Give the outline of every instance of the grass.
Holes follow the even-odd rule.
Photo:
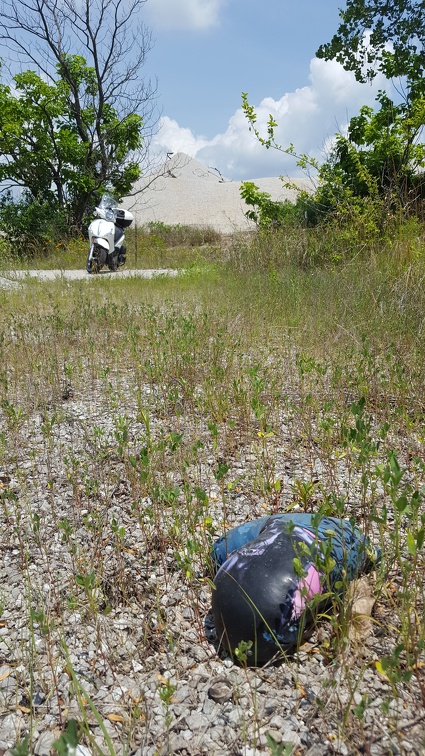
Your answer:
[[[211,262],[221,258],[221,236],[211,228],[184,226],[186,225],[171,226],[161,223],[150,223],[141,227],[130,228],[126,231],[127,267],[134,269],[143,268],[190,268],[206,262]],[[84,269],[88,251],[88,239],[83,237],[64,243],[50,243],[42,254],[36,254],[32,246],[27,254],[16,255],[6,242],[0,239],[0,267],[20,269]]]
[[[39,733],[48,727],[59,737],[70,720],[77,722],[78,737],[96,753],[133,753],[136,746],[172,752],[173,727],[178,717],[175,699],[186,678],[177,658],[192,655],[193,667],[210,671],[216,662],[213,649],[203,640],[203,619],[209,605],[209,585],[202,580],[212,540],[241,519],[293,508],[352,517],[384,552],[375,583],[374,633],[360,652],[349,640],[350,611],[336,599],[332,613],[320,622],[314,643],[323,662],[322,685],[311,705],[323,724],[323,732],[364,752],[374,744],[377,719],[382,753],[401,746],[400,713],[413,698],[418,712],[425,706],[423,585],[425,576],[424,439],[424,262],[416,231],[395,236],[388,247],[344,255],[335,237],[336,260],[324,267],[305,263],[305,231],[287,236],[204,240],[192,248],[180,230],[157,228],[142,237],[139,262],[154,267],[173,263],[189,272],[174,279],[39,283],[31,280],[20,289],[0,290],[0,403],[0,494],[1,546],[7,565],[21,577],[17,613],[12,585],[0,587],[0,660],[20,682],[21,699],[7,705],[22,718],[15,746],[32,753]],[[241,669],[235,683],[243,710],[240,743],[266,749],[269,721],[260,708],[262,673]],[[98,698],[99,687],[116,679],[131,660],[140,666],[129,668],[135,689],[110,702]],[[287,661],[295,682],[294,700],[303,701],[304,673],[313,659]],[[376,709],[367,691],[371,675],[382,683],[382,703]],[[148,734],[153,710],[163,717],[163,733]],[[65,253],[81,268],[85,250],[78,243]],[[26,640],[12,633],[17,614],[30,629]],[[281,688],[279,671],[271,672],[267,696]],[[90,651],[87,664],[77,648],[83,637]],[[44,709],[32,704],[37,691],[44,693]],[[36,264],[57,266],[56,256]],[[269,748],[280,748],[270,735]],[[174,591],[176,604],[166,603]]]

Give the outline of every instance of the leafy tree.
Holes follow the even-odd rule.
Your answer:
[[[393,103],[383,91],[378,94],[379,111],[363,106],[358,116],[351,119],[346,136],[338,134],[328,160],[320,166],[306,155],[296,155],[294,145],[284,148],[275,140],[276,122],[270,114],[266,127],[268,132],[263,136],[258,130],[256,112],[249,103],[246,94],[242,93],[242,107],[251,130],[262,145],[295,156],[299,167],[317,169],[319,183],[314,195],[300,194],[292,216],[311,226],[326,220],[327,227],[348,234],[345,245],[348,252],[378,238],[400,218],[399,212],[421,215],[425,190],[424,174],[425,148],[422,137],[425,120],[424,38],[425,26],[425,3],[412,0],[347,0],[346,11],[340,11],[341,22],[337,34],[317,52],[318,57],[337,60],[348,70],[352,70],[359,82],[371,81],[380,71],[388,78],[401,78],[404,98],[399,104]],[[261,226],[281,225],[284,217],[283,209],[251,184],[243,184],[241,194],[251,208],[246,214]]]
[[[8,60],[21,68],[28,64],[32,69],[15,75],[10,85],[0,85],[0,149],[4,156],[0,169],[0,178],[6,181],[6,189],[15,186],[25,189],[34,200],[66,212],[70,223],[80,228],[87,209],[107,186],[120,196],[129,192],[134,182],[140,175],[146,141],[153,123],[155,92],[150,82],[145,82],[140,73],[151,44],[150,35],[137,19],[145,0],[40,0],[4,0],[0,14],[0,40],[8,51]]]
[[[134,113],[123,119],[119,119],[113,107],[105,104],[100,124],[96,128],[94,108],[88,104],[79,114],[79,125],[75,118],[68,81],[60,78],[55,83],[48,83],[32,70],[14,76],[14,91],[8,86],[0,85],[0,150],[4,156],[0,166],[0,180],[27,190],[34,201],[47,203],[52,209],[67,210],[70,222],[79,226],[88,201],[108,183],[120,195],[128,193],[141,172],[137,161],[128,159],[128,153],[141,145],[142,118]],[[80,100],[88,99],[96,89],[94,72],[78,55],[67,61],[73,72],[74,82],[78,84]],[[96,130],[103,141],[103,146],[91,137]]]
[[[361,197],[379,196],[385,199],[388,208],[401,208],[406,215],[410,212],[421,192],[422,172],[425,165],[425,146],[418,138],[422,128],[423,115],[420,111],[418,100],[408,114],[395,105],[383,92],[377,97],[382,107],[376,113],[371,107],[363,106],[359,115],[351,119],[346,137],[340,134],[336,135],[336,142],[329,161],[321,169],[319,173],[323,184],[329,180],[329,167],[338,168],[343,186],[351,188],[353,194]]]
[[[397,106],[381,91],[377,98],[381,108],[377,113],[366,107],[362,108],[359,115],[350,121],[347,138],[338,135],[332,159],[339,164],[346,185],[349,180],[355,194],[365,196],[370,193],[372,182],[380,194],[385,195],[392,206],[396,201],[405,211],[421,196],[425,161],[425,147],[422,137],[425,120],[425,52],[424,48],[425,28],[425,5],[423,0],[347,0],[346,10],[340,12],[341,22],[337,32],[329,43],[322,45],[317,52],[318,57],[338,60],[346,70],[352,70],[359,82],[371,81],[379,72],[389,79],[401,79],[400,92],[404,92],[404,97]]]
[[[328,60],[335,59],[347,70],[353,71],[358,81],[365,82],[373,79],[380,71],[387,79],[405,78],[407,99],[412,100],[425,96],[425,80],[424,76],[425,60],[424,42],[425,34],[425,9],[423,0],[347,0],[346,9],[339,12],[341,20],[338,30],[329,43],[322,45],[316,53],[318,57]]]
[[[351,203],[356,218],[368,210],[358,199],[373,200],[373,226],[378,229],[389,212],[402,211],[403,215],[416,214],[421,215],[425,186],[424,178],[425,156],[425,145],[421,139],[425,117],[425,97],[418,95],[408,103],[394,104],[384,92],[380,92],[377,98],[380,108],[377,112],[367,106],[362,107],[359,115],[351,119],[346,137],[339,133],[335,138],[335,145],[327,161],[321,166],[306,155],[297,155],[292,144],[286,150],[275,141],[276,122],[270,114],[267,124],[267,136],[261,136],[256,125],[257,116],[254,108],[249,104],[246,93],[242,94],[242,106],[251,130],[260,143],[268,149],[272,148],[297,157],[297,167],[318,169],[319,184],[315,198],[300,195],[293,218],[302,218],[308,224],[318,222],[331,213],[336,213],[341,219],[341,210],[345,207],[344,216],[347,221],[352,216],[347,210]],[[247,203],[255,208],[246,214],[260,225],[279,225],[283,218],[283,209],[258,192],[250,184],[244,184],[240,193]]]

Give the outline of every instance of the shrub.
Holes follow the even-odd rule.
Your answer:
[[[260,229],[267,229],[278,228],[285,224],[293,222],[299,222],[302,217],[302,211],[301,207],[304,196],[308,193],[302,192],[300,199],[300,205],[295,205],[288,200],[280,201],[274,201],[269,193],[260,191],[258,187],[252,182],[243,182],[240,191],[241,196],[247,205],[251,207],[245,214],[247,218],[255,222]]]
[[[184,246],[195,247],[210,244],[216,244],[220,241],[221,237],[220,233],[210,227],[183,225],[168,225],[162,222],[159,221],[146,223],[141,230],[143,234],[149,236],[151,242],[157,246],[170,247]]]
[[[21,198],[15,199],[9,191],[0,199],[0,229],[8,240],[13,246],[13,251],[19,255],[33,256],[37,253],[46,253],[58,242],[69,238],[70,232],[65,213],[58,208],[54,211],[48,203],[38,203],[24,193]]]

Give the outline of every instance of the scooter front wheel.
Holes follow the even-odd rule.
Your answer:
[[[86,269],[89,274],[98,274],[100,270],[99,261],[95,258],[89,259],[88,257],[86,265]]]

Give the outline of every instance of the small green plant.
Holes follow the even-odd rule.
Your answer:
[[[286,744],[282,742],[278,742],[269,732],[266,734],[267,744],[269,750],[270,756],[289,756],[292,752],[292,747],[290,744]]]
[[[128,420],[126,417],[119,415],[115,420],[115,427],[114,434],[117,444],[117,449],[119,457],[123,457],[127,449],[129,438],[129,433]]]
[[[70,719],[67,724],[65,730],[53,744],[53,747],[59,756],[69,756],[70,753],[75,751],[79,743],[80,735],[77,721],[73,719]]]
[[[174,693],[176,692],[177,688],[168,678],[161,678],[160,683],[158,689],[160,699],[167,709],[170,706],[173,700]]]
[[[98,610],[101,596],[101,592],[99,586],[99,580],[94,569],[87,573],[77,574],[75,577],[75,583],[83,589],[87,600],[89,611],[95,616]]]
[[[253,642],[251,641],[241,641],[238,645],[234,650],[235,656],[240,664],[243,666],[247,666],[249,657],[251,657],[253,652],[252,651]]]
[[[296,502],[300,502],[304,512],[313,512],[316,501],[316,495],[318,488],[318,483],[314,481],[302,481],[296,478],[291,485],[291,488]]]
[[[31,752],[31,747],[30,738],[28,734],[21,742],[17,744],[13,747],[11,752],[13,756],[30,756]]]
[[[413,674],[411,667],[414,663],[414,658],[408,653],[406,654],[405,644],[401,643],[393,649],[391,655],[383,657],[375,663],[376,668],[380,674],[387,678],[391,685],[394,693],[397,695],[397,684],[403,682],[409,682]]]

